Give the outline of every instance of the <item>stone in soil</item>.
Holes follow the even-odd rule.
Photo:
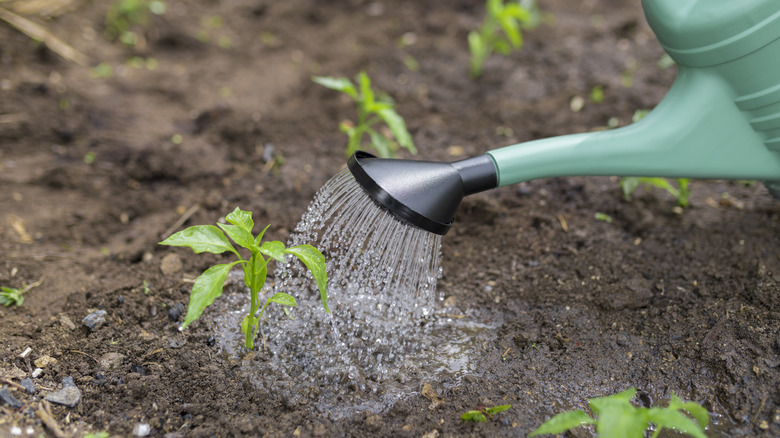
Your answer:
[[[13,408],[20,408],[24,405],[12,395],[7,387],[3,387],[0,391],[0,402],[9,406]]]
[[[72,377],[68,376],[63,379],[62,384],[62,388],[45,396],[44,399],[50,402],[66,406],[72,408],[78,405],[81,400],[82,395],[80,390],[76,386]]]
[[[175,322],[178,321],[183,312],[184,312],[185,308],[184,304],[176,302],[174,305],[169,308],[168,312],[168,316],[170,320]]]
[[[86,316],[81,322],[92,331],[94,331],[105,325],[106,321],[106,311],[102,310],[98,310]]]
[[[105,370],[111,370],[120,367],[126,355],[114,352],[110,352],[105,354],[100,357],[99,362],[100,366]]]
[[[22,380],[21,380],[20,384],[24,387],[26,392],[29,394],[34,394],[35,392],[35,386],[33,382],[30,378],[26,378]]]

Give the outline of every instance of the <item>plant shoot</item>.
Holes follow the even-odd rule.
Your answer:
[[[704,430],[709,422],[709,415],[706,409],[694,402],[684,402],[673,393],[668,407],[664,408],[653,407],[649,408],[633,406],[630,402],[636,393],[636,389],[632,387],[620,393],[605,397],[590,399],[589,405],[596,418],[581,410],[563,412],[551,418],[530,434],[529,437],[547,434],[558,434],[585,425],[595,425],[599,438],[641,438],[645,436],[645,431],[651,424],[656,426],[651,438],[656,438],[664,428],[674,429],[697,438],[706,438]],[[693,419],[680,412],[685,410]]]
[[[511,405],[499,405],[501,406],[489,407],[484,407],[480,406],[475,410],[468,411],[461,416],[461,419],[465,421],[480,422],[485,422],[487,418],[492,418],[492,416],[498,413],[503,412],[511,408]]]
[[[228,224],[206,225],[193,226],[172,235],[159,244],[164,245],[189,247],[196,253],[208,252],[215,254],[231,252],[239,259],[231,263],[214,265],[205,270],[195,281],[191,293],[185,320],[181,328],[185,328],[200,317],[205,308],[212,304],[215,299],[221,295],[230,269],[240,264],[244,273],[244,282],[250,291],[250,312],[243,319],[241,329],[245,336],[245,347],[249,350],[254,349],[254,340],[265,309],[272,302],[283,306],[296,307],[297,303],[294,297],[286,293],[278,292],[266,299],[265,303],[260,307],[260,294],[266,281],[268,264],[273,260],[277,262],[285,262],[286,254],[291,254],[301,260],[311,273],[318,287],[323,308],[329,313],[326,291],[327,279],[325,259],[321,252],[311,245],[301,245],[286,247],[281,241],[263,241],[263,235],[270,225],[255,236],[251,235],[254,225],[251,212],[241,210],[237,208],[225,217]],[[227,238],[250,252],[250,258],[244,259]]]
[[[523,43],[522,30],[536,28],[541,18],[535,0],[516,1],[494,0],[487,0],[485,17],[480,28],[468,34],[468,43],[471,56],[470,61],[470,76],[475,79],[481,76],[484,64],[488,57],[494,52],[504,55],[508,55],[514,50],[521,50]]]
[[[357,86],[347,78],[322,77],[316,76],[312,78],[314,82],[330,89],[339,91],[344,93],[354,100],[357,106],[358,116],[356,125],[349,121],[340,122],[340,130],[348,135],[348,142],[345,152],[348,157],[361,148],[364,135],[369,135],[370,145],[381,158],[393,158],[399,147],[406,149],[413,154],[417,153],[410,134],[403,119],[395,110],[396,105],[390,97],[381,93],[375,94],[371,87],[371,80],[365,72],[361,71],[356,78]],[[381,121],[389,128],[389,135],[383,134],[372,127]]]

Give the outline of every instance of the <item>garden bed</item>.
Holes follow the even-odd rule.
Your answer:
[[[351,102],[311,81],[311,75],[352,76],[363,70],[395,100],[420,152],[416,158],[451,161],[522,141],[631,123],[634,111],[656,106],[674,79],[675,68],[658,68],[663,52],[643,18],[638,0],[541,1],[547,23],[525,34],[523,51],[490,58],[480,79],[469,79],[466,34],[482,22],[482,1],[169,1],[164,15],[151,16],[134,48],[111,41],[102,34],[108,5],[74,2],[73,9],[48,20],[32,17],[92,60],[89,67],[66,61],[4,23],[0,24],[0,232],[0,285],[17,288],[38,281],[21,307],[0,308],[0,375],[23,407],[0,406],[0,435],[6,436],[14,425],[52,436],[54,422],[70,437],[97,430],[128,437],[139,424],[149,424],[152,436],[417,436],[524,436],[556,412],[584,407],[587,399],[638,387],[638,403],[661,406],[673,393],[702,404],[713,414],[712,436],[780,436],[779,356],[780,205],[760,184],[720,181],[693,181],[691,205],[681,211],[665,192],[638,190],[631,200],[624,200],[617,178],[561,178],[534,181],[466,198],[442,247],[443,274],[438,287],[449,313],[498,321],[488,338],[475,348],[479,369],[456,380],[415,382],[418,389],[385,408],[334,415],[253,386],[240,357],[220,351],[212,309],[186,332],[180,334],[174,306],[187,303],[192,278],[221,258],[156,245],[164,236],[187,225],[212,224],[237,206],[254,212],[256,225],[272,224],[265,236],[285,241],[317,190],[344,166],[346,137],[338,130],[339,121],[356,117]],[[74,409],[52,403],[49,427],[42,424],[40,399],[59,388],[64,377],[71,377],[83,396]],[[460,421],[463,412],[488,404],[514,406],[483,424]],[[16,387],[37,366],[43,369],[32,396]],[[91,331],[81,320],[97,309],[106,311],[106,324]],[[438,408],[420,393],[425,382],[445,400]],[[595,86],[604,89],[603,103],[589,99]],[[112,68],[108,76],[91,67],[101,62]],[[613,222],[595,220],[596,213],[607,214]]]

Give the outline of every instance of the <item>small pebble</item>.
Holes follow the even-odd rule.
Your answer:
[[[160,269],[164,276],[171,276],[181,271],[183,267],[183,263],[177,254],[173,253],[169,253],[161,259]]]
[[[16,426],[12,426],[10,430],[11,435],[14,436],[19,436],[22,434],[22,430],[20,427]]]
[[[121,305],[122,304],[124,304],[125,300],[123,296],[122,295],[118,295],[116,301],[117,299],[117,303]]]
[[[37,368],[31,373],[31,377],[33,378],[37,378],[42,374],[43,370],[42,368]]]
[[[144,437],[149,435],[151,431],[151,427],[149,424],[145,423],[139,423],[134,426],[133,431],[133,435],[136,436],[140,437]]]
[[[24,387],[26,392],[29,394],[34,394],[35,392],[35,386],[33,382],[30,378],[26,378],[26,379],[21,380],[20,384]]]
[[[39,368],[45,368],[52,364],[56,363],[57,359],[47,355],[45,355],[40,357],[34,361],[35,366]]]
[[[215,340],[214,336],[209,336],[206,341],[207,346],[212,347],[216,345],[216,338]]]
[[[62,384],[62,389],[51,393],[45,396],[44,399],[50,402],[63,405],[72,408],[78,405],[82,397],[81,391],[76,386],[72,377],[68,376],[63,379]]]
[[[185,308],[184,304],[180,303],[177,302],[169,308],[168,312],[168,316],[170,320],[175,322],[178,321],[183,312],[184,312]]]
[[[137,373],[142,376],[146,376],[147,372],[145,367],[141,365],[133,365],[130,367],[130,371],[133,372]]]
[[[101,356],[99,360],[99,364],[103,369],[107,370],[111,370],[120,367],[126,355],[114,352],[110,352]]]
[[[186,343],[186,339],[182,338],[175,338],[169,340],[169,347],[173,349],[178,349],[183,347]]]
[[[59,321],[62,326],[70,330],[75,330],[76,326],[69,317],[65,315],[61,315]]]
[[[4,386],[0,391],[0,402],[9,406],[13,408],[20,408],[24,405],[13,396],[8,388]]]
[[[106,324],[106,311],[102,310],[98,310],[86,316],[81,322],[92,331],[94,331]]]

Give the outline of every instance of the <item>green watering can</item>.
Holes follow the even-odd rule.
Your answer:
[[[761,180],[775,194],[780,193],[780,0],[642,0],[644,12],[660,43],[678,65],[678,75],[667,95],[651,113],[636,123],[614,130],[576,134],[526,142],[490,151],[483,155],[452,163],[387,159],[380,159],[364,152],[358,152],[347,162],[352,174],[369,195],[400,219],[433,233],[444,234],[451,228],[454,212],[465,195],[538,178],[569,176],[607,176],[612,175],[684,178]]]

